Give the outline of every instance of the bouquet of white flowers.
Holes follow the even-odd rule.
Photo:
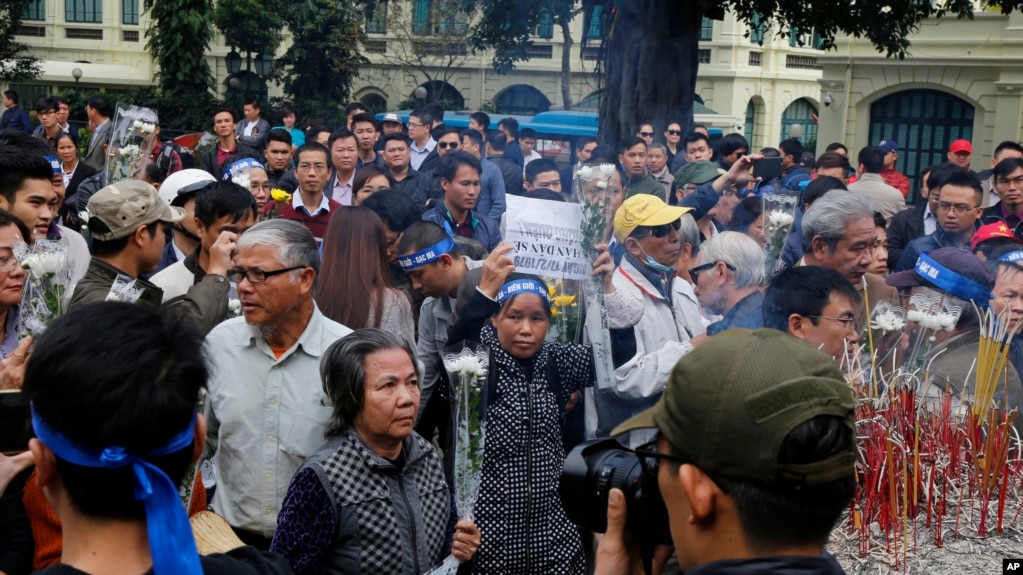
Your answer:
[[[37,336],[43,332],[50,323],[66,311],[74,287],[68,285],[67,244],[60,241],[39,239],[31,245],[23,243],[18,244],[13,251],[27,273],[20,309],[20,334]]]
[[[594,260],[597,256],[596,246],[610,238],[611,226],[611,203],[614,193],[616,167],[611,164],[602,164],[596,167],[584,166],[576,174],[582,211],[581,227],[582,247],[589,259]],[[612,386],[614,369],[612,364],[610,335],[601,277],[596,277],[582,283],[587,320],[583,323],[587,339],[592,348],[595,364],[596,389],[607,390]]]
[[[795,214],[799,201],[799,195],[781,189],[778,193],[766,193],[762,196],[763,204],[763,223],[765,243],[765,270],[769,277],[773,275],[779,270],[783,250],[792,225],[795,219]]]
[[[128,179],[141,179],[156,140],[155,134],[158,122],[155,112],[147,108],[126,105],[119,103],[115,115],[106,160],[107,183],[109,184]]]

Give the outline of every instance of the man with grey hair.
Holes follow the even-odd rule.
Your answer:
[[[884,279],[866,271],[873,260],[873,252],[881,246],[873,219],[874,208],[873,203],[863,195],[846,193],[834,190],[827,193],[811,205],[802,222],[802,243],[803,257],[797,265],[811,265],[831,268],[846,277],[857,289],[863,299],[862,305],[858,305],[856,311],[856,331],[861,332],[874,308],[880,301],[887,300],[898,303],[897,289],[886,285]]]
[[[277,516],[289,483],[302,462],[321,446],[333,410],[318,377],[321,357],[331,343],[353,331],[323,316],[313,299],[320,262],[317,242],[307,228],[291,220],[273,219],[255,225],[239,238],[234,265],[226,274],[237,286],[243,316],[222,322],[207,337],[206,346],[213,363],[205,409],[208,424],[205,459],[213,463],[203,465],[204,482],[217,481],[212,503],[214,510],[224,517],[244,542],[267,550],[277,525]]]
[[[648,145],[646,160],[646,169],[647,173],[661,184],[665,190],[665,201],[671,201],[671,195],[674,183],[674,179],[667,165],[668,157],[667,147],[659,142]]]
[[[757,329],[763,326],[762,306],[763,298],[761,287],[766,278],[763,250],[753,239],[740,232],[722,232],[701,245],[699,259],[701,265],[691,268],[689,272],[695,285],[695,291],[703,308],[709,313],[723,315],[722,319],[709,325],[707,329],[708,337],[729,329],[736,328]]]

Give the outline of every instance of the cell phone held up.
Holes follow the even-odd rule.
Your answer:
[[[782,158],[769,157],[753,161],[751,174],[765,182],[780,177],[782,173]]]

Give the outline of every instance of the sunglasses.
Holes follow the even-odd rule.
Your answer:
[[[437,146],[442,149],[456,149],[459,147],[459,143],[455,142],[437,142]]]
[[[727,268],[733,272],[737,270],[733,265],[718,259],[717,261],[712,262],[691,268],[689,271],[690,276],[694,284],[698,283],[698,275],[703,272],[713,268],[719,263],[724,263]]]
[[[639,131],[639,135],[643,137],[653,137],[655,133],[651,132],[645,132],[641,131],[640,133]]]
[[[666,130],[667,134],[674,136],[679,136],[683,133],[679,130]]]
[[[636,231],[644,230],[648,230],[649,234],[639,236],[640,238],[645,237],[663,238],[668,236],[672,230],[678,231],[681,226],[681,220],[677,220],[671,224],[667,224],[656,226],[643,226]]]

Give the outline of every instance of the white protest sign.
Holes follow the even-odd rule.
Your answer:
[[[504,240],[514,246],[513,258],[517,272],[561,279],[587,279],[592,268],[581,247],[580,225],[582,216],[581,206],[573,203],[534,199],[508,194]]]

